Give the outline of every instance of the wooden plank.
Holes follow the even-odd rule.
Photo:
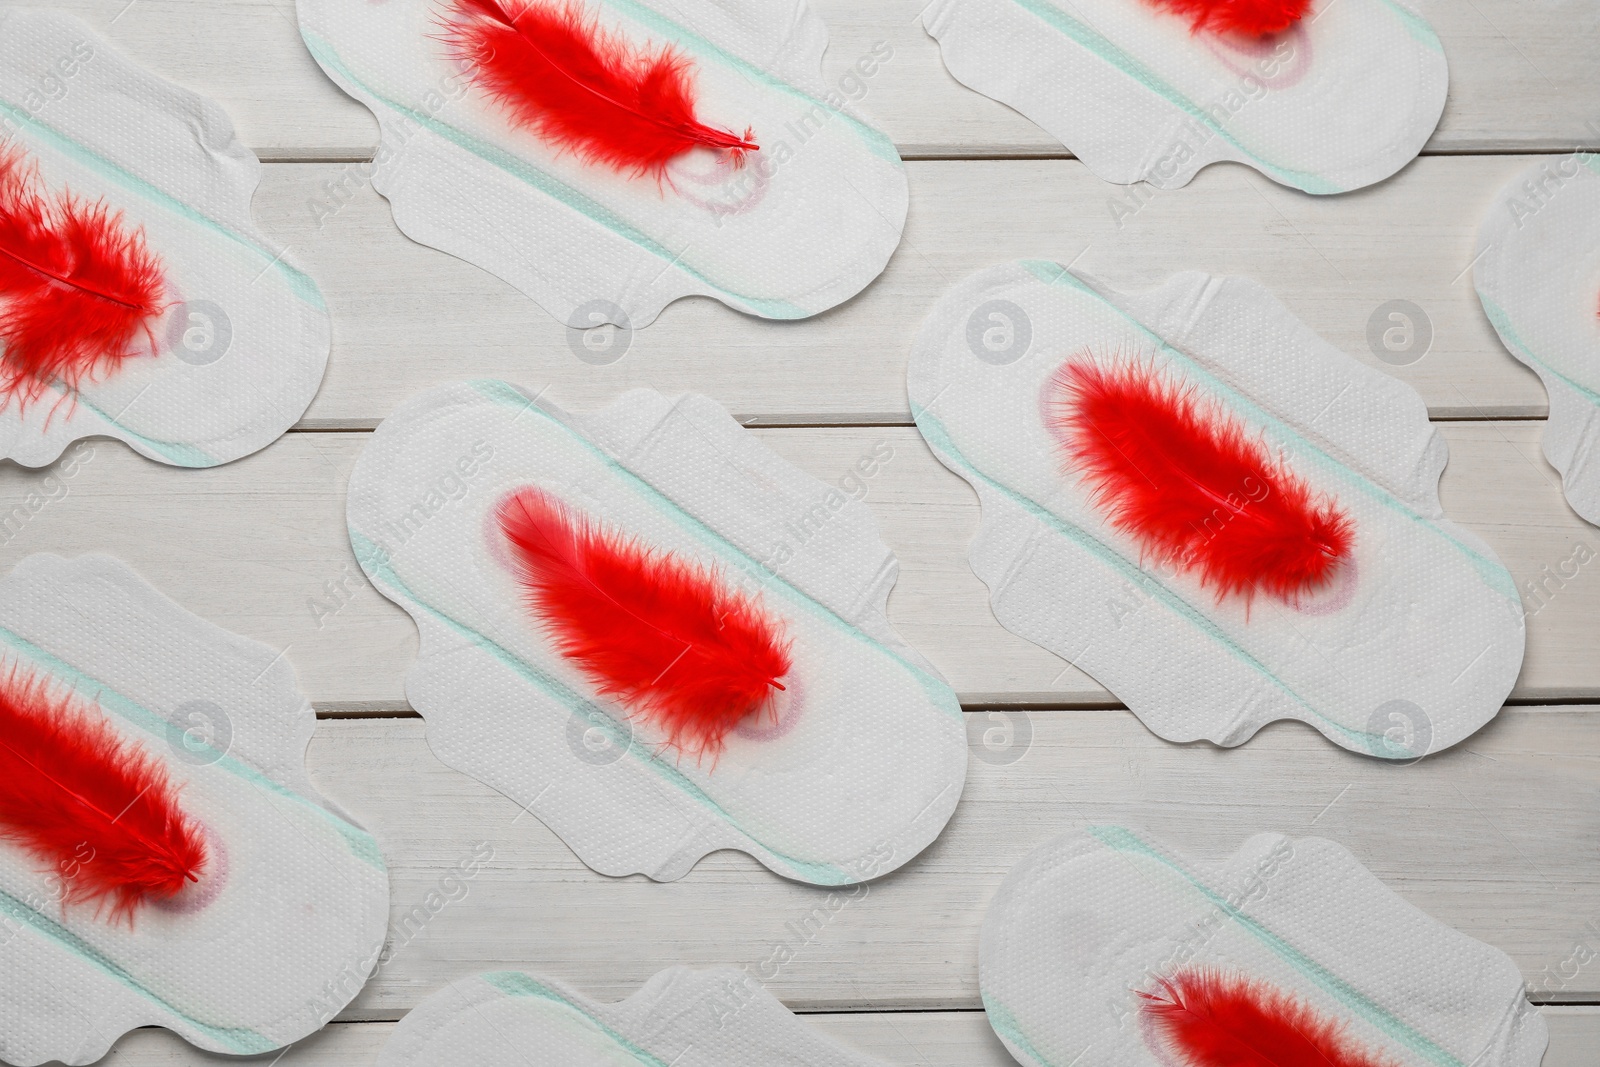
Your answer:
[[[402,680],[415,654],[416,636],[409,617],[367,585],[348,548],[343,514],[345,482],[366,433],[297,433],[236,464],[205,471],[178,470],[143,460],[117,444],[100,440],[70,478],[0,464],[0,567],[38,550],[74,554],[97,549],[119,555],[182,604],[223,626],[285,649],[306,690],[324,711],[405,709]],[[911,427],[758,429],[764,442],[825,482],[837,480],[881,441],[895,454],[869,484],[866,498],[902,567],[889,615],[903,636],[936,664],[967,703],[1105,704],[1112,696],[1076,669],[997,625],[985,589],[968,568],[965,550],[979,523],[977,502],[965,483],[939,465]],[[1486,538],[1527,592],[1528,652],[1514,700],[1553,701],[1600,697],[1600,659],[1593,650],[1593,622],[1600,612],[1600,535],[1568,509],[1537,447],[1543,423],[1441,423],[1453,456],[1442,483],[1447,513]]]
[[[1550,1042],[1541,1067],[1593,1067],[1596,1056],[1596,1049],[1600,1049],[1600,1010],[1593,1007],[1546,1007],[1542,1009],[1550,1031]]]
[[[299,39],[291,0],[58,0],[142,62],[166,76],[218,99],[232,114],[247,144],[266,159],[370,159],[376,144],[376,125],[366,110],[339,92],[319,71]],[[1596,11],[1581,0],[1534,4],[1509,0],[1479,0],[1465,5],[1443,0],[1418,2],[1442,38],[1451,69],[1451,98],[1429,152],[1568,150],[1600,141],[1592,87],[1600,78],[1600,61],[1591,45],[1597,23]],[[1062,146],[1019,114],[956,83],[943,68],[936,43],[924,34],[918,16],[925,0],[812,0],[832,31],[825,75],[832,84],[878,40],[891,43],[895,58],[869,82],[862,104],[908,156],[985,156],[1062,154]]]
[[[891,1064],[909,1067],[1014,1067],[1015,1062],[994,1035],[981,1011],[963,1012],[814,1014],[804,1016],[806,1022],[846,1045]],[[395,1024],[389,1023],[337,1023],[300,1042],[273,1062],[285,1067],[345,1067],[374,1063]],[[1594,1049],[1600,1046],[1600,1009],[1589,1007],[1543,1007],[1552,1038],[1541,1067],[1592,1067]],[[186,1046],[170,1032],[148,1029],[136,1031],[118,1042],[104,1063],[118,1067],[185,1067],[189,1065],[238,1063],[238,1058],[203,1053]]]
[[[1506,353],[1480,309],[1467,272],[1479,222],[1498,189],[1528,163],[1525,157],[1426,158],[1381,188],[1332,199],[1285,191],[1232,164],[1203,172],[1189,187],[1132,201],[1073,161],[912,163],[912,210],[904,242],[882,277],[848,304],[803,323],[779,323],[740,315],[705,297],[679,301],[651,327],[635,332],[621,360],[601,368],[579,359],[568,329],[508,285],[469,264],[407,240],[395,228],[387,204],[368,186],[361,164],[272,166],[255,204],[259,220],[323,286],[334,317],[334,350],[323,387],[302,427],[371,427],[404,398],[429,385],[473,376],[549,381],[576,404],[598,403],[625,387],[662,384],[710,393],[737,414],[767,423],[909,422],[904,371],[916,332],[938,298],[959,280],[990,264],[1028,256],[1072,262],[1124,289],[1149,288],[1180,269],[1253,276],[1267,283],[1288,307],[1344,352],[1413,384],[1436,417],[1542,417],[1546,396],[1535,376]],[[1394,298],[1418,304],[1431,324],[1431,349],[1405,367],[1381,362],[1367,341],[1368,322]]]
[[[836,891],[781,881],[738,852],[712,855],[678,883],[605,878],[587,870],[549,830],[514,802],[435,760],[418,719],[323,719],[307,756],[314,782],[375,834],[391,867],[392,957],[345,1013],[351,1019],[393,1018],[446,980],[488,969],[524,968],[558,977],[602,999],[621,998],[666,965],[748,965],[776,996],[799,1011],[978,1008],[976,944],[979,925],[996,886],[1023,856],[1059,833],[1092,824],[1128,824],[1197,856],[1231,853],[1249,834],[1266,830],[1336,839],[1406,900],[1455,928],[1507,951],[1542,999],[1600,1000],[1600,967],[1569,964],[1579,946],[1600,950],[1600,709],[1508,709],[1465,745],[1403,768],[1337,749],[1307,728],[1279,723],[1237,750],[1163,743],[1124,711],[1018,712],[1011,723],[1019,757],[1009,765],[972,759],[961,804],[942,837],[919,857],[851,899],[828,899]],[[494,854],[465,885],[446,874],[487,848]],[[992,724],[981,711],[970,714],[979,731]]]

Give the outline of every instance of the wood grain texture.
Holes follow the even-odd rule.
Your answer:
[[[72,476],[0,465],[0,566],[39,550],[72,555],[97,549],[118,555],[187,608],[228,628],[286,650],[304,689],[324,711],[403,709],[403,678],[416,652],[415,629],[407,615],[368,586],[349,548],[344,526],[344,485],[366,433],[295,433],[256,456],[210,471],[184,471],[145,461],[116,443],[98,440]],[[1115,698],[1078,670],[998,625],[989,609],[987,592],[966,563],[967,546],[978,526],[978,506],[967,484],[940,466],[912,427],[757,429],[762,441],[825,483],[839,480],[880,441],[895,455],[867,485],[866,499],[902,566],[889,614],[902,635],[936,664],[967,704],[1101,705]],[[1486,538],[1524,589],[1529,628],[1525,666],[1512,699],[1545,701],[1600,698],[1600,657],[1594,656],[1593,620],[1600,615],[1600,535],[1566,508],[1556,477],[1537,450],[1542,423],[1441,423],[1452,457],[1442,484],[1446,513]]]
[[[231,113],[246,143],[265,159],[368,159],[376,148],[376,124],[365,109],[338,91],[313,62],[299,39],[292,0],[56,0],[56,6],[76,13],[152,70],[217,99]],[[1416,0],[1442,39],[1450,66],[1450,101],[1427,151],[1559,151],[1600,143],[1600,112],[1591,89],[1600,79],[1600,60],[1591,46],[1600,16],[1585,0],[1473,0]],[[1019,114],[960,85],[943,69],[936,43],[923,32],[918,16],[926,0],[812,0],[832,33],[824,76],[835,85],[876,41],[889,41],[895,57],[869,82],[861,104],[908,156],[1008,156],[1064,153],[1062,146]]]
[[[806,1023],[845,1045],[897,1067],[1015,1067],[1015,1062],[992,1032],[982,1012],[953,1012],[813,1014],[802,1016]],[[289,1048],[279,1059],[262,1058],[283,1067],[362,1067],[375,1062],[395,1024],[381,1023],[337,1023]],[[1600,1046],[1600,1009],[1581,1007],[1546,1007],[1541,1009],[1550,1030],[1550,1044],[1541,1067],[1593,1067],[1593,1050]],[[170,1032],[148,1029],[134,1032],[118,1042],[104,1063],[121,1067],[181,1067],[238,1063],[238,1058],[204,1053],[185,1045]]]
[[[653,973],[672,964],[749,966],[773,994],[798,1011],[977,1008],[977,929],[999,882],[1026,854],[1060,833],[1093,824],[1130,825],[1196,858],[1231,853],[1249,835],[1266,830],[1337,840],[1403,898],[1446,924],[1508,952],[1541,999],[1594,1000],[1600,991],[1600,966],[1563,967],[1577,945],[1600,947],[1600,711],[1508,709],[1465,745],[1403,768],[1337,749],[1307,728],[1279,723],[1237,750],[1162,742],[1124,711],[1019,712],[1007,723],[969,712],[970,733],[1010,726],[1012,746],[976,744],[961,804],[941,837],[921,855],[849,900],[832,890],[782,881],[740,853],[716,853],[673,884],[595,875],[520,805],[440,763],[427,748],[422,720],[323,719],[307,756],[314,783],[374,833],[391,868],[391,958],[346,1011],[346,1019],[392,1018],[447,980],[484,970],[522,968],[560,978],[601,999],[623,998]],[[472,878],[451,877],[452,870],[492,848],[493,855]]]
[[[1529,162],[1525,157],[1426,158],[1381,187],[1329,199],[1283,190],[1237,164],[1214,166],[1181,191],[1143,191],[1137,202],[1071,160],[910,163],[911,210],[903,242],[884,274],[852,301],[812,319],[784,324],[739,314],[705,297],[672,304],[652,326],[634,332],[621,360],[598,368],[579,359],[572,332],[523,295],[484,271],[400,235],[364,164],[272,166],[256,199],[257,218],[321,284],[333,314],[335,346],[322,390],[301,425],[316,428],[371,427],[410,394],[436,383],[475,376],[552,382],[575,403],[598,403],[625,387],[662,384],[709,393],[740,417],[766,423],[910,422],[904,373],[915,334],[941,294],[980,268],[1027,256],[1073,263],[1123,289],[1147,289],[1181,269],[1253,276],[1338,349],[1414,385],[1437,418],[1542,417],[1547,403],[1538,379],[1505,351],[1479,307],[1468,271],[1478,226],[1500,188]],[[1381,363],[1368,341],[1368,321],[1393,298],[1412,301],[1431,322],[1431,349],[1409,366]]]

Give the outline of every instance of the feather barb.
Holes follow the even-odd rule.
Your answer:
[[[14,398],[24,407],[57,383],[70,395],[86,380],[112,370],[135,355],[135,342],[142,334],[153,354],[156,348],[152,327],[163,311],[166,286],[162,261],[148,249],[142,230],[132,229],[102,201],[89,203],[65,191],[56,196],[43,188],[36,168],[18,148],[0,148],[0,408]]]
[[[719,756],[728,733],[750,718],[772,710],[772,698],[793,663],[781,621],[767,614],[757,600],[726,586],[715,571],[664,552],[652,550],[573,511],[551,495],[530,486],[507,495],[497,507],[496,519],[510,549],[527,605],[559,652],[589,678],[598,691],[659,728],[669,746],[697,755]]]
[[[1153,5],[1189,19],[1192,32],[1231,33],[1252,36],[1262,36],[1282,32],[1302,18],[1310,8],[1311,0],[1146,0]]]
[[[1324,1015],[1292,993],[1275,988],[1262,981],[1201,968],[1189,968],[1170,978],[1157,978],[1155,991],[1138,991],[1142,1027],[1147,1044],[1166,1062],[1176,1067],[1399,1067],[1389,1055],[1368,1051],[1349,1035],[1346,1022]]]
[[[1103,367],[1085,354],[1061,365],[1047,386],[1047,417],[1068,465],[1087,482],[1093,502],[1116,529],[1138,541],[1144,556],[1193,572],[1219,596],[1240,595],[1248,602],[1260,590],[1288,603],[1327,584],[1353,549],[1354,524],[1331,500],[1318,496],[1220,404],[1204,401],[1193,387],[1165,379],[1155,368],[1137,361],[1118,361]]]
[[[48,680],[13,664],[0,679],[0,836],[47,866],[60,878],[62,906],[82,902],[110,905],[113,917],[131,921],[136,910],[148,902],[172,899],[205,871],[207,858],[204,836],[198,824],[178,806],[178,793],[164,765],[135,741],[123,739],[98,710],[68,694],[52,694]]]
[[[661,179],[670,160],[698,146],[728,153],[735,166],[742,165],[745,153],[760,150],[748,128],[743,136],[703,124],[696,116],[696,89],[691,61],[674,47],[637,46],[617,32],[604,31],[578,0],[448,0],[441,22],[449,55],[465,68],[469,78],[505,111],[511,121],[559,149],[573,152],[586,162]]]

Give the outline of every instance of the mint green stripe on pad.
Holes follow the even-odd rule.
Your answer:
[[[1242,144],[1206,111],[1155,72],[1088,25],[1072,17],[1049,0],[1012,0],[1020,7],[1138,83],[1235,148],[1252,164],[1278,180],[1319,196],[1345,191],[1317,174],[1280,167],[1261,158]]]
[[[109,425],[120,431],[129,438],[176,466],[188,468],[204,468],[216,465],[217,460],[208,453],[198,447],[180,442],[170,442],[149,437],[134,430],[102,410],[79,391],[63,393],[71,402],[79,404]]]
[[[1522,338],[1510,319],[1509,314],[1487,295],[1479,290],[1478,296],[1486,314],[1496,331],[1507,344],[1515,348],[1528,362],[1549,373],[1596,406],[1600,406],[1600,393],[1558,371],[1547,361],[1539,357]]]
[[[980,991],[986,1018],[992,1029],[1006,1042],[1026,1055],[1039,1067],[1056,1067],[1035,1046],[1013,1014],[987,991]]]
[[[502,971],[485,973],[478,976],[485,982],[508,997],[537,999],[551,1003],[571,1013],[594,1031],[612,1042],[645,1067],[671,1067],[667,1063],[640,1046],[602,1021],[581,1005],[569,1000],[553,989],[529,975],[521,972]]]
[[[64,926],[6,893],[0,890],[0,927],[15,923],[26,925],[92,966],[102,974],[174,1017],[231,1053],[241,1055],[265,1053],[278,1048],[281,1043],[248,1029],[218,1027],[198,1021],[144,986],[124,968]]]
[[[1188,872],[1183,866],[1125,828],[1104,825],[1089,827],[1089,832],[1108,848],[1117,852],[1153,860],[1177,874],[1209,903],[1224,913],[1276,956],[1379,1030],[1439,1067],[1469,1067],[1447,1051],[1394,1016],[1282,937],[1246,915],[1225,897]]]
[[[1412,37],[1432,51],[1443,54],[1444,50],[1441,42],[1436,33],[1428,22],[1402,3],[1391,0],[1380,0],[1381,6],[1397,19]],[[1337,0],[1325,0],[1324,9],[1339,1]]]

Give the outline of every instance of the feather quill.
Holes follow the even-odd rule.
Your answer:
[[[0,408],[13,397],[24,407],[56,382],[72,393],[85,378],[93,379],[134,355],[133,344],[143,334],[155,351],[152,326],[162,312],[166,285],[161,260],[147,248],[142,230],[132,229],[102,201],[90,203],[64,191],[55,196],[43,188],[37,169],[18,149],[0,149]]]
[[[1192,571],[1221,598],[1237,593],[1249,601],[1258,590],[1288,601],[1322,587],[1348,556],[1354,540],[1353,523],[1331,500],[1318,497],[1220,405],[1202,402],[1192,387],[1166,381],[1151,365],[1125,360],[1107,368],[1086,358],[1066,361],[1050,380],[1047,408],[1052,430],[1063,445],[1069,468],[1077,470],[1090,487],[1092,499],[1116,529],[1138,541],[1145,556]]]
[[[671,747],[698,755],[720,755],[726,735],[742,722],[771,709],[773,694],[792,665],[781,622],[767,615],[757,601],[727,587],[713,571],[664,552],[653,551],[595,523],[538,489],[524,488],[506,497],[496,510],[500,529],[510,545],[527,604],[559,651],[582,670],[602,694],[613,698],[660,729]]]
[[[701,123],[696,116],[696,91],[691,60],[672,47],[635,46],[618,32],[605,32],[578,0],[450,0],[442,21],[445,41],[453,58],[464,66],[473,82],[503,107],[513,123],[590,163],[660,179],[671,160],[697,146],[727,152],[736,166],[742,164],[745,153],[760,150],[748,128],[743,137]]]
[[[1230,33],[1258,36],[1281,32],[1303,17],[1309,9],[1311,0],[1146,0],[1156,6],[1188,19],[1193,32]]]
[[[49,683],[14,664],[0,681],[0,837],[23,849],[61,878],[63,906],[86,901],[110,906],[113,917],[129,919],[146,902],[170,899],[201,876],[207,862],[202,829],[178,806],[178,789],[171,783],[164,765],[136,742],[124,740],[99,711],[67,694],[51,694]]]
[[[1157,979],[1155,992],[1138,991],[1144,1034],[1152,1049],[1176,1067],[1398,1067],[1389,1055],[1364,1050],[1348,1033],[1345,1022],[1323,1015],[1291,993],[1250,978],[1202,969],[1187,969],[1168,979]]]

